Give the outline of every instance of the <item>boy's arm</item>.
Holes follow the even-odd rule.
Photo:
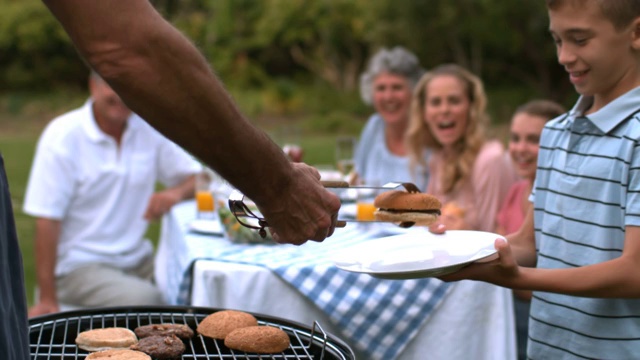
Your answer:
[[[640,253],[640,227],[632,226],[627,226],[625,233],[625,243],[622,255],[617,258],[604,262],[586,266],[566,269],[520,269],[521,273],[513,284],[523,288],[587,297],[610,298],[635,298],[640,297]]]
[[[640,296],[640,264],[640,227],[626,226],[624,251],[620,257],[601,263],[580,267],[561,269],[546,269],[530,267],[535,265],[535,244],[533,236],[533,212],[531,207],[525,222],[519,231],[515,234],[508,236],[509,243],[497,239],[495,245],[499,255],[499,259],[489,262],[472,264],[455,273],[440,278],[446,281],[455,281],[465,279],[479,280],[510,288],[550,292],[586,297],[611,298],[635,298]]]

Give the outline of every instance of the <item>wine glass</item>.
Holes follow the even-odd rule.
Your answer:
[[[295,126],[285,126],[279,129],[277,137],[279,138],[282,145],[282,149],[286,156],[293,162],[302,162],[303,158],[303,149],[300,145],[300,129]]]
[[[346,136],[341,136],[336,139],[336,148],[335,152],[336,160],[337,167],[340,172],[345,179],[353,172],[354,168],[354,155],[357,142],[356,137]]]

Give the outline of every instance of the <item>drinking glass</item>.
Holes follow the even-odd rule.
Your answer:
[[[278,130],[277,138],[279,138],[279,143],[281,143],[282,149],[286,156],[293,162],[302,162],[304,153],[303,149],[300,145],[300,129],[295,126],[284,126]]]
[[[347,137],[343,136],[336,139],[336,147],[335,151],[337,168],[341,173],[343,177],[349,176],[352,172],[354,168],[354,155],[357,142],[356,137]]]
[[[205,166],[203,166],[200,172],[196,174],[195,187],[195,195],[197,207],[197,218],[204,219],[210,219],[214,218],[215,204],[215,198],[212,189],[212,185],[217,175],[212,170]]]
[[[374,189],[367,188],[357,189],[356,208],[356,220],[358,220],[358,226],[364,229],[370,228],[374,224],[370,222],[375,221],[375,217],[374,213],[377,209],[374,205],[374,201],[375,197],[380,193]]]

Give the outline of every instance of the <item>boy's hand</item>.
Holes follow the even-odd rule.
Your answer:
[[[512,253],[511,248],[508,242],[501,238],[497,238],[493,244],[498,253],[498,258],[487,262],[476,262],[469,265],[454,273],[439,277],[439,279],[448,282],[466,279],[486,281],[494,284],[509,287],[519,275],[519,267]]]

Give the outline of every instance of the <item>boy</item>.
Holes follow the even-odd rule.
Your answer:
[[[516,289],[530,289],[535,290],[531,307],[528,349],[528,357],[534,359],[587,358],[629,359],[638,357],[640,353],[640,221],[640,0],[547,0],[551,34],[556,45],[558,58],[581,97],[571,111],[547,124],[542,134],[536,178],[531,197],[533,203],[520,230],[507,237],[509,243],[497,239],[495,245],[501,258],[489,264],[475,264],[442,279],[448,281],[467,279],[481,280]]]

